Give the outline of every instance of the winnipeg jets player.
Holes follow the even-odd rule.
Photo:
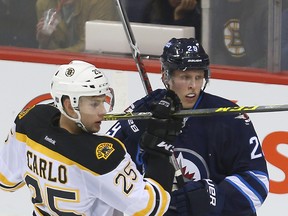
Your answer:
[[[175,146],[174,153],[181,168],[186,183],[184,187],[174,191],[172,195],[171,207],[165,215],[214,216],[249,216],[256,215],[256,211],[263,203],[268,193],[269,187],[269,180],[265,158],[258,138],[251,121],[246,114],[234,114],[222,116],[192,117],[187,118],[180,134],[172,144]],[[162,80],[167,89],[174,91],[180,99],[184,109],[194,109],[238,106],[229,100],[205,92],[205,87],[209,80],[209,58],[201,45],[194,38],[172,38],[165,46],[160,59],[162,68]],[[117,122],[107,133],[123,141],[133,159],[138,165],[139,170],[143,168],[142,158],[144,157],[139,146],[134,144],[139,142],[141,136],[147,125],[145,120],[124,121]],[[166,89],[157,89],[147,96],[133,103],[127,110],[131,111],[140,112],[150,111],[153,104],[161,99],[167,93]],[[154,125],[148,124],[150,131]]]

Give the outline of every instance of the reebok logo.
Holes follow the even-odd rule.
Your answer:
[[[164,141],[160,142],[158,145],[157,143],[157,147],[162,148],[163,148],[168,151],[172,152],[174,147],[173,145],[169,144]]]
[[[50,143],[54,145],[56,144],[56,141],[51,138],[47,136],[46,135],[44,139]]]

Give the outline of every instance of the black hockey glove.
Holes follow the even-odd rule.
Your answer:
[[[174,146],[172,144],[176,137],[181,131],[183,120],[182,118],[171,117],[171,113],[172,114],[182,109],[182,105],[180,100],[178,96],[171,90],[167,90],[166,95],[156,104],[152,105],[152,109],[151,111],[153,115],[153,119],[148,120],[147,128],[141,138],[140,145],[147,152],[152,153],[158,154],[156,153],[164,154],[169,156],[172,154]]]
[[[169,160],[169,156],[172,155],[174,146],[172,144],[176,137],[180,132],[182,127],[182,123],[183,119],[179,118],[172,118],[171,115],[182,108],[182,105],[177,95],[172,91],[168,90],[164,97],[157,103],[152,106],[151,111],[154,118],[148,120],[147,128],[141,138],[140,143],[141,148],[144,150],[144,160],[146,165],[145,172],[145,176],[153,179],[159,183],[166,191],[170,192],[172,188],[175,170]]]
[[[224,205],[224,201],[225,197],[224,193],[219,190],[217,186],[212,180],[208,179],[204,179],[199,181],[193,181],[187,182],[184,187],[173,192],[172,195],[171,204],[169,205],[176,207],[177,215],[182,216],[204,216],[221,215],[221,212]]]

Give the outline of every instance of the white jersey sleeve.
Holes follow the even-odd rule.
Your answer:
[[[15,155],[15,150],[13,149],[19,150],[21,153],[21,148],[23,147],[20,143],[15,140],[15,124],[11,129],[7,138],[1,149],[0,156],[0,188],[6,191],[14,192],[15,191],[25,185],[25,182],[23,181],[21,168],[22,168],[24,161],[24,157],[19,157]]]

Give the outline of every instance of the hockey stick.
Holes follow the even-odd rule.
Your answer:
[[[146,94],[149,94],[151,91],[152,93],[152,88],[143,63],[142,60],[139,49],[136,42],[134,35],[129,22],[128,17],[125,10],[122,5],[121,1],[119,0],[114,0],[116,1],[116,5],[118,9],[119,14],[122,21],[123,26],[130,46],[133,58],[135,62],[145,90]]]
[[[171,116],[178,117],[187,117],[192,116],[194,117],[222,115],[242,113],[250,113],[271,112],[275,112],[288,111],[288,104],[283,104],[285,105],[272,105],[252,106],[248,106],[230,107],[208,108],[204,109],[186,110],[182,110],[175,113]],[[152,113],[150,112],[136,112],[134,113],[116,113],[106,114],[104,118],[106,121],[115,120],[141,119],[148,119],[152,118]]]
[[[148,94],[153,91],[146,71],[141,57],[140,52],[138,47],[132,30],[126,12],[123,8],[122,4],[120,0],[115,0],[122,23],[130,46],[133,58],[135,62],[140,76],[142,81],[143,86],[145,90],[146,94]],[[184,181],[181,169],[174,154],[173,153],[171,157],[171,161],[175,169],[175,175],[177,182],[178,186],[181,187],[184,185]]]

